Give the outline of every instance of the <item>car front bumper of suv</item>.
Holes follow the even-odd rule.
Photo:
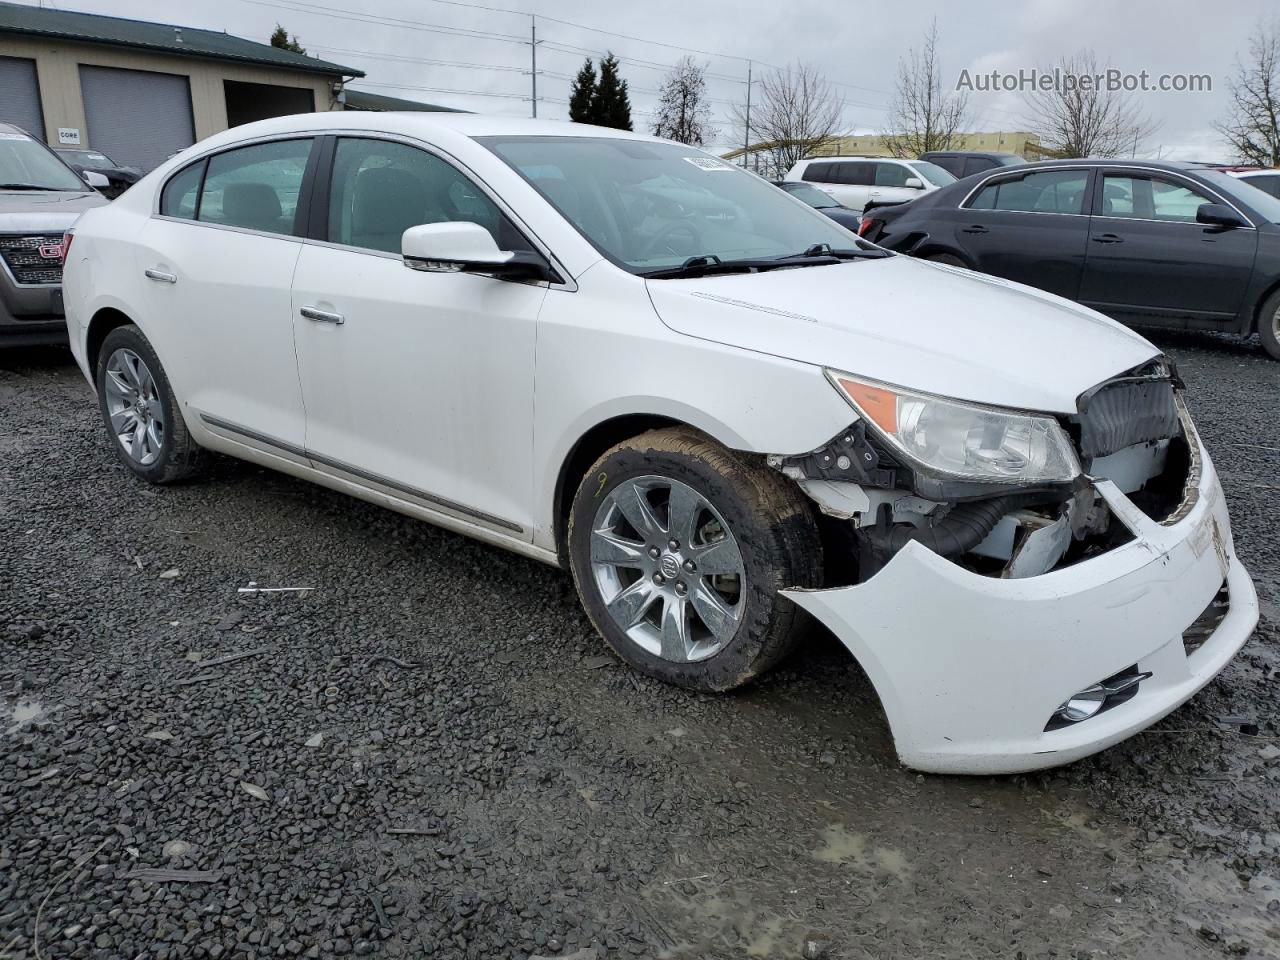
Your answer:
[[[823,622],[853,653],[873,683],[887,715],[899,757],[905,765],[927,772],[975,774],[1012,773],[1062,765],[1106,748],[1161,719],[1190,698],[1220,672],[1248,638],[1258,621],[1258,602],[1251,579],[1234,552],[1225,502],[1215,469],[1201,445],[1199,478],[1190,481],[1184,508],[1164,523],[1150,519],[1108,480],[1094,483],[1115,517],[1132,531],[1134,539],[1103,554],[1028,579],[1004,579],[974,574],[912,541],[872,578],[858,585],[821,590],[788,590],[783,593]],[[1054,717],[1072,695],[1115,676],[1151,675],[1089,717],[1073,724]]]
[[[0,273],[0,347],[66,343],[69,336],[64,318],[61,285],[14,285],[6,274]]]

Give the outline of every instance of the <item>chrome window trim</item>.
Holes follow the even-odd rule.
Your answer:
[[[521,535],[525,533],[524,528],[512,521],[483,512],[445,498],[329,457],[211,415],[201,412],[200,419],[206,425],[233,435],[239,436],[350,475],[360,479],[414,498],[439,509],[447,510],[481,522],[493,527]]]
[[[408,135],[375,130],[348,128],[297,131],[259,136],[209,149],[191,158],[166,176],[153,196],[151,218],[236,231],[253,235],[273,237],[302,243],[329,246],[349,251],[402,259],[392,253],[361,248],[287,234],[256,230],[161,214],[159,208],[161,197],[170,180],[192,165],[226,152],[263,143],[300,139],[318,140],[322,137],[369,139],[400,143],[422,150],[455,167],[480,188],[484,193],[548,261],[563,279],[561,283],[545,282],[549,288],[576,293],[578,287],[572,275],[550,248],[496,191],[466,164],[438,146]]]
[[[1182,173],[1140,164],[1132,164],[1099,166],[1082,164],[1067,164],[1043,167],[1019,173],[1021,168],[1015,165],[1012,169],[997,169],[974,186],[958,205],[956,209],[974,210],[967,205],[976,193],[997,177],[1003,176],[1012,179],[1024,177],[1035,173],[1083,170],[1087,173],[1095,171],[1104,178],[1110,171],[1120,176],[1125,171],[1137,171],[1181,180],[1195,188],[1199,193],[1208,193],[1237,213],[1248,225],[1234,229],[1257,229],[1254,221],[1229,200],[1212,188]],[[1141,222],[1193,224],[1197,221],[1157,220],[1145,220],[1141,218],[1115,217],[1099,214],[1068,214],[1046,211],[1012,211],[994,210],[990,212],[1013,213],[1037,213],[1042,215],[1081,216]]]

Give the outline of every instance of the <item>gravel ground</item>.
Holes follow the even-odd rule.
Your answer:
[[[567,575],[278,474],[223,459],[207,481],[162,491],[140,485],[111,456],[87,388],[64,350],[0,354],[0,831],[0,957],[582,957],[800,957],[808,940],[833,957],[1121,957],[1280,956],[1280,658],[1280,561],[1274,524],[1280,460],[1280,367],[1230,338],[1167,335],[1159,340],[1179,362],[1230,500],[1237,545],[1264,598],[1264,622],[1244,653],[1200,696],[1146,734],[1059,772],[1004,778],[921,777],[897,766],[875,695],[838,643],[818,633],[803,653],[751,690],[722,698],[689,694],[631,674],[606,655],[580,610]],[[237,593],[248,584],[315,587],[308,593]]]

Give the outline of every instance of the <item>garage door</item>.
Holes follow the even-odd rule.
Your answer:
[[[186,77],[159,73],[80,65],[80,78],[87,125],[87,146],[105,153],[118,163],[134,165],[148,172],[174,153],[194,143],[192,112],[189,84]]]
[[[34,60],[6,57],[0,57],[0,121],[15,124],[34,136],[44,139],[44,129],[35,64]]]

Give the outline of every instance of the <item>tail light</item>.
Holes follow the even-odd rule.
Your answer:
[[[68,262],[69,254],[73,239],[73,233],[70,231],[64,233],[60,244],[61,258],[64,265]]]
[[[859,237],[864,237],[877,231],[879,227],[884,222],[871,218],[864,218],[860,223],[858,233]]]

